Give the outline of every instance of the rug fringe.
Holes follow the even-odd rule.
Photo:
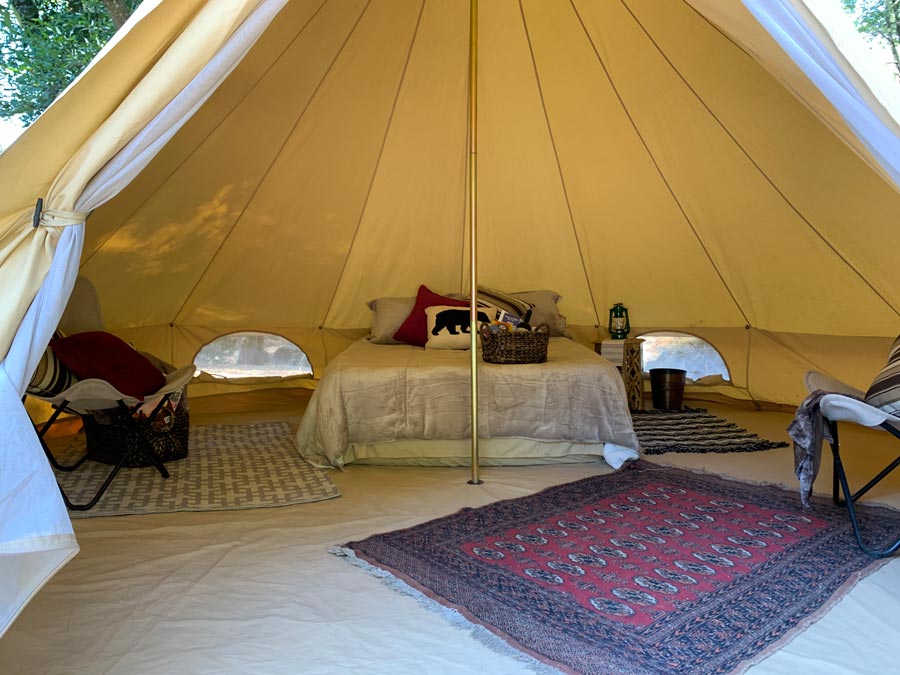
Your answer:
[[[631,411],[632,416],[639,415],[666,415],[670,416],[674,414],[683,413],[704,413],[708,412],[708,408],[693,408],[684,406],[676,411],[665,409],[659,409],[655,408],[635,410]]]
[[[790,485],[784,483],[746,479],[735,476],[698,467],[689,467],[680,465],[676,463],[669,464],[656,462],[657,456],[652,460],[645,459],[643,454],[642,459],[635,462],[631,469],[641,471],[675,469],[695,474],[762,487],[775,488],[790,492],[795,489]],[[865,502],[862,506],[872,506],[900,513],[900,508],[884,502],[874,500]],[[831,501],[831,490],[825,492],[819,491],[813,493],[814,497],[824,500]],[[799,502],[799,482],[796,488],[798,502]]]
[[[791,487],[785,484],[776,482],[751,480],[698,467],[683,466],[676,463],[667,463],[657,462],[655,457],[654,460],[642,460],[639,465],[632,468],[641,471],[662,471],[671,469],[675,469],[694,474],[738,482],[762,487],[781,488],[779,489],[790,491]]]
[[[349,562],[374,576],[389,587],[416,600],[419,605],[435,613],[439,614],[455,628],[467,631],[473,637],[495,653],[510,657],[522,663],[537,675],[565,675],[564,672],[517,649],[483,626],[472,622],[455,609],[445,606],[386,571],[359,558],[352,549],[342,546],[333,546],[328,549],[328,553],[344,558]]]

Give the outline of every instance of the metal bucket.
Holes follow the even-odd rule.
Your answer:
[[[673,410],[681,409],[685,384],[686,370],[667,368],[654,368],[649,371],[650,375],[653,407],[658,409]]]

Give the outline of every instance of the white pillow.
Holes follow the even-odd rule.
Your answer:
[[[471,347],[471,340],[469,331],[470,311],[468,307],[457,307],[437,305],[425,309],[427,320],[427,336],[426,349],[448,349],[465,350]],[[490,322],[490,317],[479,310],[479,328],[482,322]]]

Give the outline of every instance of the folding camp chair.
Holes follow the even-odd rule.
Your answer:
[[[869,555],[876,558],[887,557],[900,550],[900,538],[884,548],[878,549],[869,546],[863,540],[855,505],[859,499],[900,464],[900,455],[855,493],[851,492],[848,479],[840,455],[840,445],[838,431],[838,422],[850,422],[867,427],[883,429],[900,440],[900,418],[864,402],[865,393],[821,373],[810,371],[805,375],[805,385],[809,392],[821,391],[828,392],[819,400],[819,410],[829,434],[833,460],[833,500],[836,505],[846,505],[849,514],[854,534],[861,549]]]
[[[48,448],[44,436],[63,412],[79,415],[88,422],[94,413],[105,412],[125,428],[113,439],[116,445],[102,461],[109,461],[113,467],[95,495],[87,503],[77,504],[72,502],[60,485],[60,490],[67,507],[72,510],[88,510],[97,503],[123,466],[152,465],[165,479],[169,475],[160,457],[148,439],[160,437],[150,431],[160,415],[166,414],[166,404],[175,396],[181,398],[196,369],[192,364],[178,369],[147,353],[142,353],[143,357],[166,377],[163,385],[142,399],[121,392],[112,384],[104,379],[88,378],[60,385],[58,377],[59,367],[52,350],[48,349],[39,367],[46,384],[50,383],[50,390],[29,386],[27,395],[50,404],[53,408],[52,416],[36,431],[49,463],[59,471],[68,472],[76,470],[89,458],[90,446],[74,464],[62,465]],[[59,324],[60,330],[69,335],[103,330],[103,320],[97,291],[89,279],[79,276]],[[136,414],[139,407],[152,412],[146,415]],[[144,457],[138,464],[134,460],[134,454]],[[182,400],[182,409],[186,409]]]
[[[188,365],[165,375],[165,384],[158,390],[142,400],[119,392],[112,384],[100,379],[87,379],[78,381],[65,390],[54,396],[29,395],[49,403],[54,409],[50,418],[36,431],[49,462],[58,470],[68,472],[78,469],[88,457],[89,449],[76,461],[69,465],[61,464],[50,450],[43,437],[63,412],[87,416],[99,411],[120,412],[115,418],[126,425],[130,444],[124,444],[116,451],[117,460],[94,496],[86,503],[74,504],[60,485],[60,491],[67,507],[72,510],[88,510],[95,506],[133,452],[137,452],[165,478],[170,476],[161,459],[148,440],[147,430],[152,427],[172,396],[183,391],[194,374],[196,366]],[[137,407],[152,405],[152,412],[145,417],[135,415]]]

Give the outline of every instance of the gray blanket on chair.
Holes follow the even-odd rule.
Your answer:
[[[813,484],[820,468],[822,445],[824,440],[832,441],[819,407],[821,398],[830,392],[816,390],[805,399],[796,410],[795,417],[787,429],[794,443],[794,457],[795,473],[800,483],[800,495],[802,504],[808,508]]]

